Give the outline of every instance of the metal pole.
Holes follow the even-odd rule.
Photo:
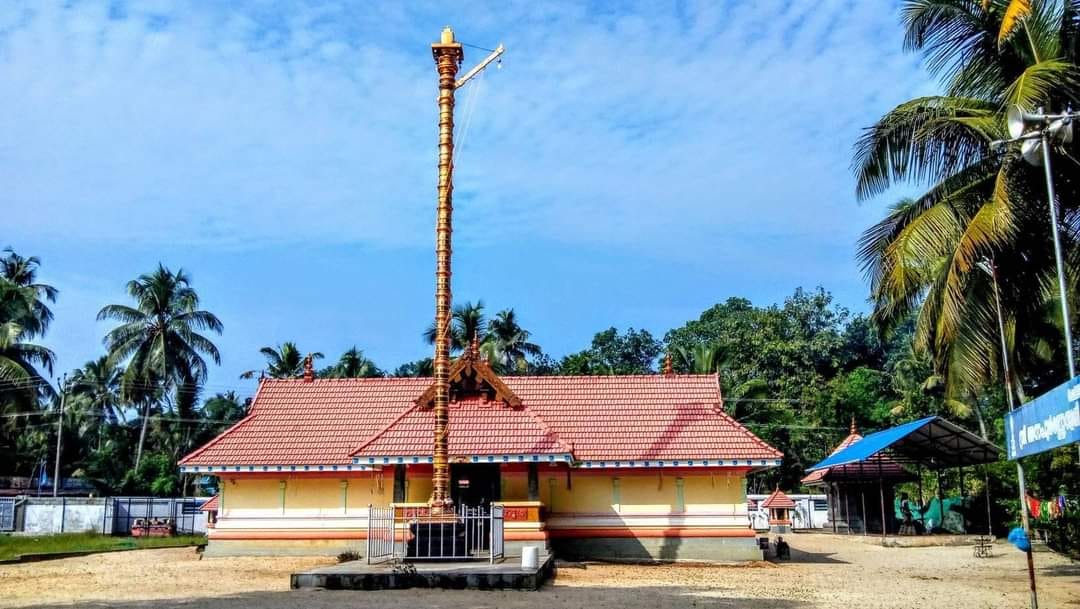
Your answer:
[[[60,468],[62,445],[63,422],[66,396],[66,381],[67,375],[65,374],[61,378],[60,389],[61,395],[58,422],[57,423],[57,436],[56,457],[54,469],[53,497],[57,497],[60,483]]]
[[[1044,167],[1047,184],[1047,190],[1056,263],[1062,314],[1067,356],[1069,380],[1076,376],[1070,318],[1068,305],[1062,253],[1060,241],[1056,199],[1052,175],[1050,142],[1045,129],[1040,136],[1044,160]]]
[[[828,482],[827,487],[829,490],[829,497],[830,519],[832,523],[833,534],[837,533],[837,526],[836,521],[838,513],[838,506],[836,505],[838,501],[835,484]]]
[[[867,517],[866,512],[865,491],[865,487],[860,487],[860,492],[862,511],[862,533],[864,537],[867,533]]]
[[[925,519],[924,504],[923,477],[921,463],[917,463],[919,503],[919,519],[925,534]]]
[[[885,500],[883,488],[883,482],[881,477],[878,478],[879,486],[879,493],[881,510],[882,544],[885,547],[887,531],[885,515]]]
[[[844,493],[844,499],[843,504],[845,523],[846,530],[847,534],[851,535],[851,526],[849,509],[848,500],[848,493]]]
[[[995,265],[991,263],[990,267],[993,284],[998,320],[1002,354],[1001,354],[1008,406],[1010,411],[1015,410],[1015,405],[1010,366],[1010,360],[1008,351],[1001,303]],[[1018,458],[1016,462],[1018,480],[1020,507],[1022,525],[1026,535],[1030,538],[1030,527],[1027,509],[1025,475],[1021,464]],[[1036,582],[1031,548],[1026,551],[1026,558],[1028,567],[1031,609],[1038,609]],[[1056,215],[1054,211],[1053,197],[1051,194],[1051,212],[1054,219],[1054,226],[1055,244],[1057,244]],[[989,519],[989,484],[987,479],[988,513]],[[1044,155],[1048,162],[1049,156],[1044,147]],[[1069,359],[1071,364],[1072,355],[1070,346],[1069,351]]]

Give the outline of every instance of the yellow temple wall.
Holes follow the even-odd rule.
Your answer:
[[[211,539],[249,538],[254,539],[297,539],[333,537],[356,538],[366,530],[369,505],[384,507],[389,505],[392,497],[392,482],[376,474],[364,473],[335,477],[298,474],[279,477],[221,477],[217,525],[208,533]]]
[[[541,467],[538,475],[540,507],[529,512],[528,480],[526,471],[508,470],[501,477],[502,501],[507,503],[507,540],[529,543],[547,539],[564,543],[580,539],[590,550],[610,539],[631,541],[640,546],[672,538],[730,538],[714,542],[733,543],[754,534],[748,527],[744,471],[573,470],[568,477],[566,468]],[[381,472],[356,472],[344,476],[300,474],[282,476],[222,477],[220,508],[216,525],[209,533],[211,541],[224,546],[271,544],[274,553],[297,553],[362,544],[367,532],[368,505],[386,507],[393,501],[393,470]],[[406,479],[406,503],[421,504],[428,500],[431,490],[430,471],[411,471]]]

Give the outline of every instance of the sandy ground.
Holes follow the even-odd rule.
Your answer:
[[[993,559],[974,559],[970,548],[883,548],[825,535],[793,535],[793,561],[779,564],[763,563],[747,566],[637,566],[589,565],[585,568],[561,568],[555,582],[538,592],[433,591],[423,590],[377,592],[289,591],[289,573],[327,563],[326,559],[269,558],[200,558],[190,549],[145,550],[0,567],[0,606],[79,606],[192,609],[219,607],[260,609],[325,607],[454,608],[470,609],[543,607],[610,608],[698,607],[776,609],[832,607],[899,608],[939,607],[949,609],[1028,607],[1027,578],[1023,555],[1010,546],[998,543]],[[1080,564],[1053,554],[1036,554],[1042,608],[1080,607]]]

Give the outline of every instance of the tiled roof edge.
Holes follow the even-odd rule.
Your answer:
[[[196,458],[204,452],[217,444],[234,431],[256,417],[256,413],[250,413],[213,439],[201,447],[190,453],[177,462],[177,465],[184,465],[188,464],[190,460]]]
[[[725,419],[738,430],[746,434],[749,438],[760,446],[772,452],[775,457],[783,458],[783,453],[760,438],[736,420],[723,410],[716,410],[715,414]]]

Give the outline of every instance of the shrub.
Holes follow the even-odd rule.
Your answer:
[[[360,553],[355,551],[350,550],[339,553],[337,557],[338,562],[341,563],[353,561],[360,560],[362,557]]]

